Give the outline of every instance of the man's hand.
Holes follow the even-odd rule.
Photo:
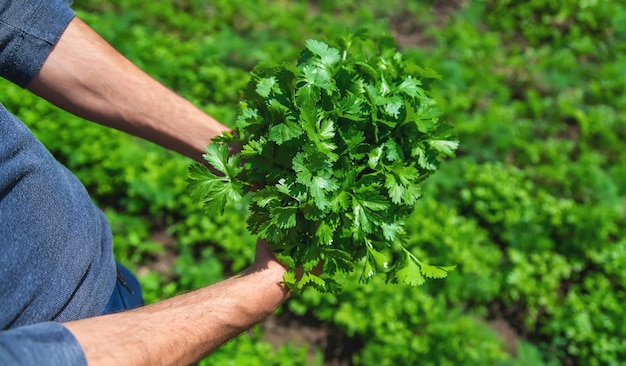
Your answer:
[[[74,335],[83,349],[90,365],[122,365],[191,364],[271,314],[288,297],[288,291],[281,283],[285,270],[262,242],[258,245],[256,259],[250,268],[239,275],[201,289],[134,310],[70,322],[64,324]],[[78,18],[74,18],[62,35],[38,74],[27,88],[60,107],[81,117],[142,137],[199,161],[205,148],[212,138],[223,132],[226,128],[191,104],[150,77],[117,52]]]
[[[74,334],[81,345],[90,365],[151,365],[155,364],[170,365],[189,364],[197,361],[224,343],[258,323],[273,312],[288,296],[288,289],[280,283],[286,270],[274,257],[264,242],[258,241],[255,262],[241,274],[201,289],[136,309],[120,313],[85,319],[63,324]]]

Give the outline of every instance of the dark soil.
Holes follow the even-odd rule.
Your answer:
[[[315,349],[323,353],[325,366],[352,366],[352,355],[358,352],[363,346],[363,342],[357,337],[350,337],[334,324],[317,320],[312,314],[299,315],[286,311],[269,317],[262,325],[263,331],[263,340],[272,344],[276,348],[286,344],[290,344],[297,347],[306,346],[309,352],[309,360],[313,360]]]
[[[442,27],[446,25],[452,15],[465,5],[465,0],[437,0],[433,2],[431,15],[432,19],[428,24],[424,24],[414,16],[408,13],[399,13],[392,17],[389,25],[392,33],[398,44],[401,48],[416,46],[423,47],[432,45],[434,40],[425,27],[433,28]]]

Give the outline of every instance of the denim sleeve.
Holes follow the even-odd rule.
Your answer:
[[[37,74],[55,43],[76,13],[69,7],[69,2],[65,0],[40,0],[24,1],[0,0],[0,75],[22,87],[26,87]]]
[[[77,340],[69,330],[58,323],[52,322],[47,322],[34,325],[26,326],[5,331],[0,332],[0,365],[8,366],[27,365],[51,365],[49,366],[88,365],[83,352]]]

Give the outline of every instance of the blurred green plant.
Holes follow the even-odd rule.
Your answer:
[[[272,1],[248,0],[239,2],[190,0],[144,2],[137,0],[92,0],[74,3],[79,15],[137,64],[229,126],[234,126],[239,98],[252,66],[261,61],[295,59],[306,39],[331,36],[364,24],[375,32],[391,30],[404,49],[443,75],[443,81],[431,85],[431,93],[462,139],[457,158],[424,184],[425,196],[407,228],[416,252],[440,263],[457,263],[457,269],[445,281],[411,290],[373,282],[363,287],[346,278],[341,296],[305,292],[287,303],[284,308],[313,322],[330,322],[360,345],[353,350],[352,364],[443,364],[550,365],[559,364],[618,365],[626,359],[623,315],[626,249],[626,160],[624,153],[626,129],[626,4],[615,0],[569,2],[484,0],[480,1]],[[209,283],[245,267],[253,256],[255,239],[245,229],[246,210],[239,206],[229,206],[220,220],[207,218],[187,194],[184,181],[189,161],[152,145],[72,117],[3,80],[1,102],[27,124],[60,161],[76,173],[111,220],[117,258],[138,271],[148,303]],[[262,340],[262,328],[256,328],[201,362],[205,364],[322,365],[325,356],[313,346],[288,345],[275,348]],[[502,314],[523,340],[517,347],[517,356],[510,355],[483,319]],[[163,251],[153,233],[167,232],[175,262],[165,274],[152,266]],[[496,303],[502,313],[493,314]]]

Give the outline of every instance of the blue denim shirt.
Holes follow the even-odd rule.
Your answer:
[[[113,258],[110,229],[102,212],[94,206],[82,184],[47,151],[26,126],[0,104],[0,365],[70,365],[86,363],[82,350],[74,337],[60,322],[102,314],[113,291],[116,280],[116,266]],[[56,41],[74,15],[67,2],[62,0],[44,0],[20,1],[0,0],[0,75],[23,87],[27,86],[39,70]]]

